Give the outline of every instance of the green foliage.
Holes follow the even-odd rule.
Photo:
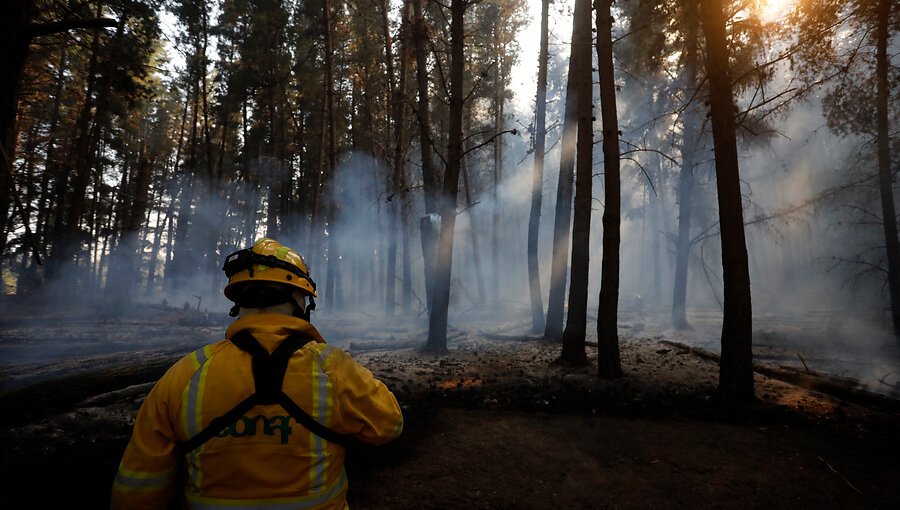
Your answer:
[[[822,99],[823,108],[829,127],[836,133],[844,135],[857,133],[875,136],[875,43],[878,1],[852,0],[799,0],[787,18],[787,23],[781,28],[780,35],[795,40],[790,60],[792,68],[805,83],[813,86]],[[890,92],[889,105],[891,117],[895,123],[900,117],[900,87],[892,86]],[[890,38],[895,41],[900,25],[900,10],[895,2],[888,21]],[[896,84],[900,75],[900,68],[889,59],[888,84]]]

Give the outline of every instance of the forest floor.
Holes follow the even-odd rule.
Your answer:
[[[567,367],[554,363],[562,348],[529,335],[527,320],[497,321],[495,312],[479,320],[451,325],[447,355],[424,354],[424,323],[402,324],[359,316],[316,320],[327,340],[347,350],[393,390],[405,411],[405,431],[399,439],[380,447],[352,447],[348,453],[349,503],[353,509],[736,508],[900,508],[900,401],[896,379],[900,372],[900,349],[881,340],[867,377],[842,366],[860,365],[865,356],[829,342],[829,350],[814,349],[816,330],[782,320],[762,321],[755,332],[756,399],[750,404],[732,407],[716,398],[715,318],[694,315],[690,332],[673,332],[654,325],[641,314],[624,314],[619,327],[623,378],[609,382],[596,377],[596,334],[589,328],[586,367]],[[227,321],[162,307],[145,310],[145,317],[125,319],[26,314],[6,307],[0,315],[0,501],[2,508],[105,508],[117,464],[129,437],[134,416],[149,387],[176,358],[222,335]],[[830,366],[830,374],[815,369]]]

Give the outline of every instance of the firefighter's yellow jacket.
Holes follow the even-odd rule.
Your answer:
[[[150,391],[137,416],[132,436],[119,467],[111,492],[112,509],[163,509],[183,492],[188,509],[341,509],[346,507],[347,480],[344,468],[345,449],[314,434],[293,419],[280,405],[259,405],[189,455],[180,455],[175,445],[196,435],[213,419],[223,415],[255,391],[250,356],[227,339],[247,329],[270,354],[289,335],[301,333],[311,340],[291,356],[282,388],[289,397],[318,422],[339,433],[351,435],[365,444],[381,444],[401,434],[403,418],[395,396],[367,370],[339,348],[328,345],[309,322],[283,314],[256,314],[239,318],[227,330],[226,339],[204,347],[176,362]]]

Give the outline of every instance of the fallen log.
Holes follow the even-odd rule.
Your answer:
[[[754,372],[810,390],[824,393],[854,403],[878,409],[894,412],[900,412],[900,400],[894,397],[872,392],[860,387],[856,380],[831,376],[810,371],[803,372],[793,368],[757,363],[753,363]],[[659,342],[669,345],[707,360],[719,363],[719,355],[708,351],[676,342],[662,340]]]
[[[125,388],[108,392],[88,398],[79,403],[79,407],[101,407],[111,403],[130,398],[134,398],[146,395],[157,382],[148,382],[129,386]]]
[[[180,358],[181,354],[175,354],[140,363],[124,364],[96,370],[83,372],[40,382],[0,393],[0,406],[4,411],[0,420],[1,426],[17,426],[67,410],[92,397],[111,393],[128,387],[157,381],[173,363]]]

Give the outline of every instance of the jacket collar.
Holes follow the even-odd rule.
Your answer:
[[[290,315],[271,313],[263,313],[249,315],[239,318],[229,326],[226,332],[226,338],[230,339],[240,331],[248,330],[264,348],[271,351],[286,338],[294,334],[299,334],[319,343],[326,343],[321,335],[313,325],[307,321]]]

